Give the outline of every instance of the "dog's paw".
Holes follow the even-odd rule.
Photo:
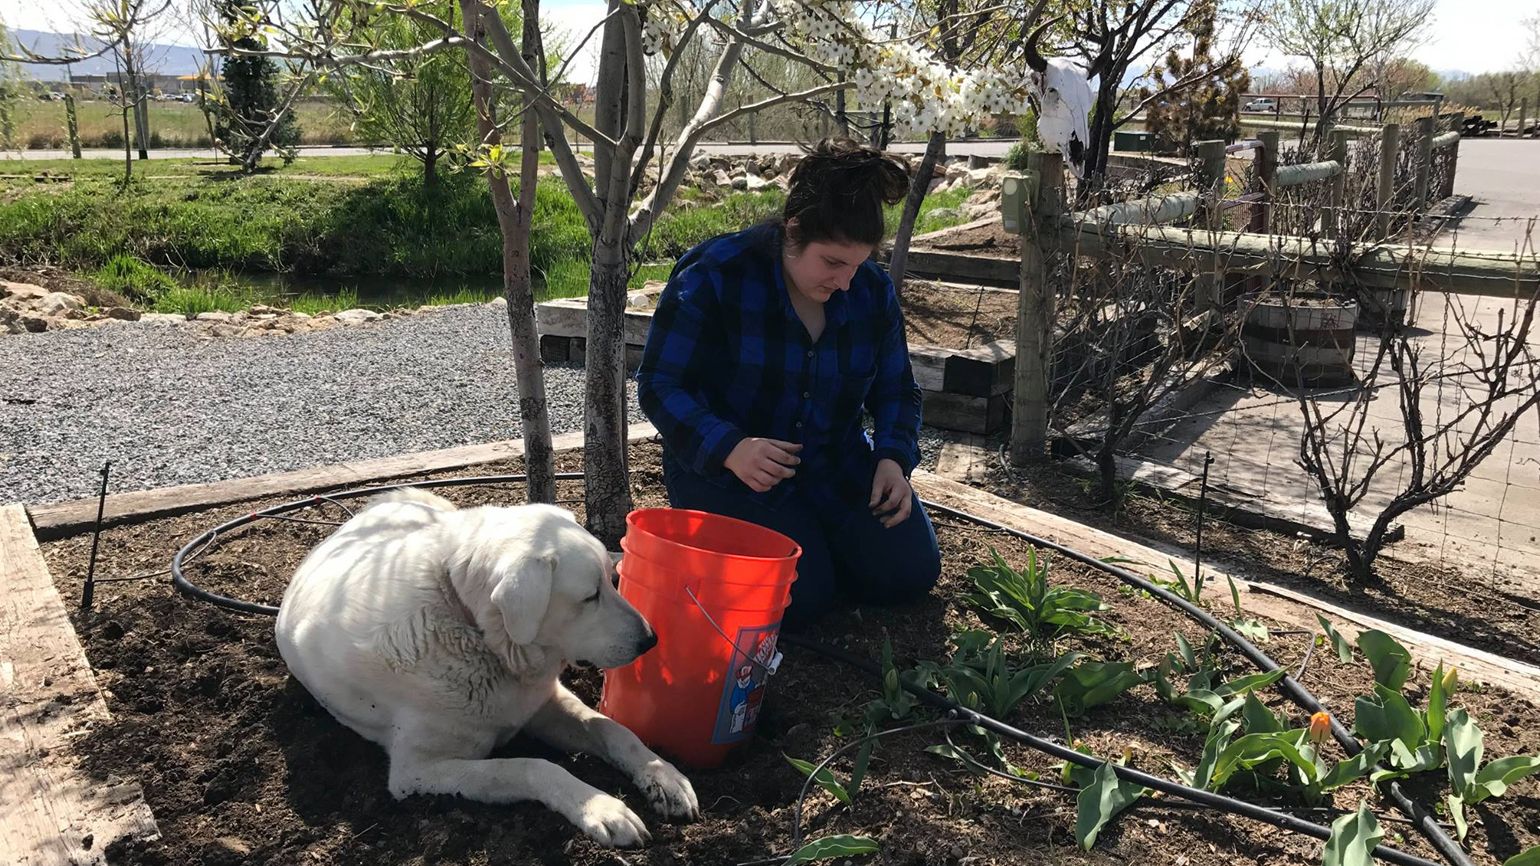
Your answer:
[[[583,802],[579,808],[575,823],[591,838],[599,844],[608,847],[637,847],[651,840],[651,836],[642,820],[620,800],[604,794],[596,794]]]
[[[689,780],[671,764],[661,759],[653,759],[643,766],[637,774],[637,785],[655,809],[665,817],[693,819],[699,817],[698,799]]]

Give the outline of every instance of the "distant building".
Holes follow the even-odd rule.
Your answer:
[[[140,76],[143,85],[149,93],[173,94],[196,93],[200,90],[200,82],[207,82],[207,76],[202,74],[182,75],[155,73],[145,73]],[[68,84],[97,95],[105,95],[118,92],[121,87],[123,75],[118,72],[102,74],[71,74]]]

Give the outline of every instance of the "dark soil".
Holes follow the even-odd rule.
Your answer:
[[[1015,340],[1018,296],[1015,291],[978,287],[971,288],[911,279],[906,283],[902,299],[908,341],[911,346],[928,345],[954,349],[976,347],[998,340]]]
[[[967,226],[948,231],[940,237],[927,239],[923,245],[924,249],[972,255],[1017,258],[1020,254],[1020,236],[1006,232],[1000,220],[992,220],[983,226]]]
[[[1366,584],[1352,579],[1341,551],[1267,530],[1250,529],[1222,521],[1223,512],[1211,509],[1204,530],[1204,559],[1242,576],[1294,588],[1340,605],[1467,645],[1533,664],[1540,664],[1540,599],[1502,591],[1451,566],[1397,559],[1393,545],[1376,561],[1377,580]],[[1130,537],[1191,550],[1195,541],[1196,517],[1193,509],[1176,500],[1132,492],[1114,513],[1100,505],[1091,481],[1050,469],[1008,471],[997,467],[981,486],[995,494]]]
[[[110,862],[128,864],[584,864],[739,864],[787,853],[801,777],[781,755],[816,760],[851,740],[834,730],[841,719],[855,719],[878,693],[866,676],[814,655],[792,649],[770,690],[758,736],[721,769],[690,773],[705,814],[697,824],[669,825],[650,812],[622,777],[592,759],[548,754],[535,744],[515,742],[508,753],[545,755],[636,807],[655,835],[649,849],[616,853],[597,848],[562,819],[537,806],[492,807],[445,797],[395,801],[386,793],[384,752],[333,721],[287,673],[273,643],[271,619],[232,613],[174,594],[164,578],[100,584],[93,616],[75,622],[115,717],[74,743],[93,775],[137,778],[161,826],[162,841],[112,848]],[[815,788],[805,812],[805,834],[856,833],[878,837],[883,850],[867,862],[889,864],[1152,863],[1218,865],[1318,863],[1320,844],[1254,822],[1147,801],[1103,832],[1094,852],[1082,853],[1073,840],[1074,802],[1064,795],[976,774],[922,749],[941,740],[935,730],[885,738],[851,810]],[[945,517],[936,519],[945,558],[943,583],[929,600],[907,608],[848,610],[833,616],[815,636],[874,659],[887,638],[901,663],[947,658],[949,634],[981,623],[960,603],[966,569],[986,558],[990,545],[1019,567],[1028,549],[1014,539]],[[1142,686],[1070,723],[1070,736],[1102,755],[1129,754],[1132,765],[1170,778],[1172,761],[1191,767],[1201,750],[1202,730]],[[264,521],[222,540],[188,574],[207,589],[275,604],[296,564],[331,527],[312,523]],[[1174,648],[1173,630],[1200,644],[1204,635],[1190,621],[1100,572],[1055,560],[1051,579],[1099,592],[1124,637],[1065,640],[1062,648],[1150,665]],[[208,528],[262,506],[259,502],[110,530],[102,536],[98,576],[127,576],[165,569],[175,550]],[[1470,845],[1480,863],[1494,864],[1540,841],[1540,784],[1528,779],[1474,812]],[[1457,698],[1485,727],[1487,757],[1540,752],[1540,712],[1527,700],[1492,689],[1466,689]],[[1301,680],[1348,722],[1354,695],[1369,689],[1370,671],[1313,651]],[[46,544],[44,553],[70,609],[76,609],[91,539],[83,536]],[[642,445],[632,455],[634,492],[638,505],[661,505],[656,446]],[[1045,736],[1064,736],[1065,722],[1048,703],[1019,706],[1009,721]],[[515,485],[441,489],[460,504],[517,502],[523,494]],[[1432,857],[1425,843],[1379,801],[1389,844]],[[1264,648],[1293,670],[1303,663],[1309,637],[1279,634]],[[1011,762],[1056,780],[1051,760],[1023,748],[1007,746]],[[568,682],[591,702],[599,697],[599,675],[573,672]],[[294,515],[322,521],[346,516],[325,503]],[[1353,809],[1366,788],[1339,791],[1332,808]],[[461,473],[482,475],[519,470],[508,463]],[[1234,657],[1222,653],[1228,676],[1248,672]],[[1327,824],[1339,811],[1302,811]],[[581,487],[565,483],[560,496],[576,501]],[[1408,689],[1415,694],[1427,686],[1424,670]],[[1304,714],[1269,700],[1301,725]],[[978,749],[978,741],[959,733],[957,743]]]

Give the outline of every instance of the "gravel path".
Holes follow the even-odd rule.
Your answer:
[[[516,390],[505,315],[500,307],[477,304],[332,330],[259,338],[207,338],[175,324],[135,323],[0,338],[0,502],[43,503],[96,495],[102,461],[113,460],[111,489],[116,492],[226,479],[519,437]],[[582,369],[561,364],[546,369],[553,433],[582,428]],[[929,429],[922,447],[932,464],[940,443]],[[632,419],[642,422],[631,388]]]

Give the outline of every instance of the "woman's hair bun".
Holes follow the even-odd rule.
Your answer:
[[[784,216],[787,223],[796,218],[798,224],[797,241],[842,240],[874,244],[880,243],[885,230],[882,209],[903,200],[910,188],[910,171],[907,160],[846,138],[826,138],[808,148],[792,173]]]

